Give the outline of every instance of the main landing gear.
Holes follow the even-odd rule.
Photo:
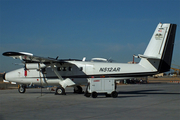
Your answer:
[[[74,93],[76,93],[80,94],[84,93],[82,87],[78,85],[79,86],[75,86],[74,89]]]
[[[56,88],[55,96],[56,95],[66,95],[65,90],[62,86],[60,86]],[[81,86],[75,86],[74,89],[74,93],[82,94],[83,92],[83,90]]]
[[[19,93],[25,93],[26,89],[26,85],[18,85],[18,89]]]

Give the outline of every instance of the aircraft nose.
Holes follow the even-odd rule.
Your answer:
[[[3,80],[7,80],[5,78],[6,74],[5,72],[3,75]]]

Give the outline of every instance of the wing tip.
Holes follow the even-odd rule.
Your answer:
[[[24,55],[28,55],[33,56],[33,54],[32,53],[22,52],[5,52],[1,55],[6,56],[15,56]]]

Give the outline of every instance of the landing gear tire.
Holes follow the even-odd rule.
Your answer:
[[[115,98],[118,96],[118,93],[115,91],[114,90],[111,94],[112,97]]]
[[[74,93],[82,94],[83,92],[83,90],[81,86],[76,86],[76,88],[74,88]]]
[[[26,86],[24,85],[20,86],[18,86],[18,89],[19,93],[25,93],[26,90]]]
[[[63,87],[58,87],[57,86],[55,95],[66,95],[65,90]]]
[[[97,98],[98,95],[97,92],[92,92],[92,98]]]

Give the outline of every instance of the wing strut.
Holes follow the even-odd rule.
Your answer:
[[[57,67],[53,67],[56,65],[51,62],[51,68],[52,68],[54,72],[57,76],[59,79],[59,83],[63,88],[67,88],[65,87],[75,85],[75,83],[69,78],[63,79],[62,77],[58,72],[56,68]]]
[[[60,81],[64,81],[63,80],[62,76],[58,73],[57,69],[53,66],[55,66],[52,62],[51,64],[51,68],[52,68],[54,72],[60,80]]]

